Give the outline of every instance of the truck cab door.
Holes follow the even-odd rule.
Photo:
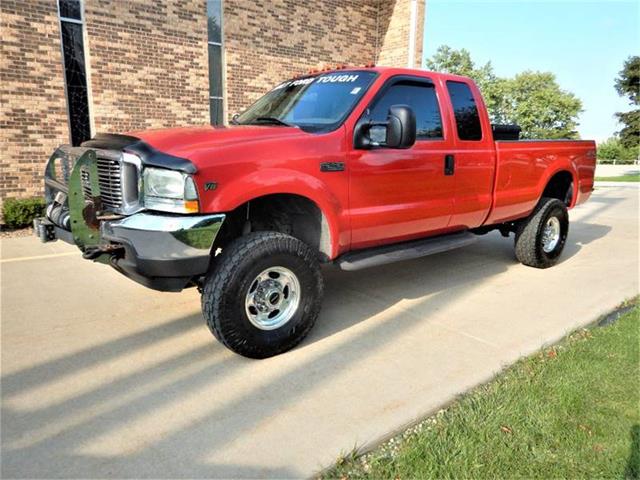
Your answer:
[[[451,229],[473,228],[483,224],[491,208],[493,193],[493,185],[496,163],[496,154],[489,119],[479,91],[472,82],[445,80],[445,85],[453,114],[452,123],[455,145],[451,153],[451,174],[455,181],[455,199],[453,213],[450,224]]]
[[[441,231],[447,228],[453,211],[454,177],[444,174],[445,156],[450,154],[453,146],[451,135],[443,129],[443,120],[436,86],[426,77],[401,75],[389,78],[371,101],[361,116],[376,122],[384,121],[391,105],[408,105],[416,115],[417,133],[415,145],[407,149],[396,149],[381,147],[366,149],[352,149],[349,154],[348,167],[350,174],[350,195],[349,208],[352,231],[352,248],[362,248],[416,238]]]

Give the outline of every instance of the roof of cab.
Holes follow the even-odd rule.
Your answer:
[[[368,65],[366,66],[342,66],[335,68],[320,69],[316,70],[310,70],[307,74],[299,76],[315,75],[333,73],[345,73],[351,71],[372,71],[380,73],[385,73],[391,75],[411,75],[434,78],[435,77],[439,77],[448,80],[469,81],[469,77],[440,72],[431,71],[423,69],[414,68],[383,66],[374,66]]]

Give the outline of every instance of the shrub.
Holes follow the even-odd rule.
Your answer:
[[[608,164],[632,164],[636,162],[640,153],[638,147],[629,148],[622,145],[619,138],[615,137],[612,137],[597,145],[597,157],[599,163]]]
[[[45,208],[45,201],[41,198],[28,198],[26,199],[5,199],[3,203],[3,215],[5,224],[12,228],[20,228],[30,226],[35,218],[43,215]]]

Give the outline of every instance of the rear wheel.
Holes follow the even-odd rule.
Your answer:
[[[317,257],[309,246],[294,237],[279,232],[255,232],[239,238],[226,246],[217,258],[211,271],[206,278],[202,296],[203,314],[211,331],[218,340],[236,353],[253,358],[265,358],[282,353],[296,346],[310,331],[319,313],[323,290],[323,283]]]
[[[538,268],[547,268],[553,266],[557,261],[565,245],[569,227],[568,213],[566,204],[557,199],[549,198],[542,198],[532,214],[520,223],[516,231],[515,246],[516,257],[523,264]]]

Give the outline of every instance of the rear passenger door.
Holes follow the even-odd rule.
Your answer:
[[[417,140],[413,147],[406,149],[376,148],[368,150],[353,150],[349,159],[350,181],[350,212],[352,228],[352,247],[358,248],[423,236],[446,228],[451,217],[454,193],[454,178],[443,173],[445,157],[452,149],[451,135],[446,136],[436,87],[428,78],[404,76],[390,77],[365,110],[362,116],[375,122],[384,121],[392,105],[409,105],[415,113],[417,126]]]
[[[452,229],[477,227],[483,223],[491,208],[493,192],[493,182],[495,171],[495,149],[490,130],[490,125],[480,93],[474,84],[461,81],[446,80],[445,84],[454,116],[455,143],[453,152],[454,158],[454,169],[452,177],[455,181],[455,200],[450,225]]]

